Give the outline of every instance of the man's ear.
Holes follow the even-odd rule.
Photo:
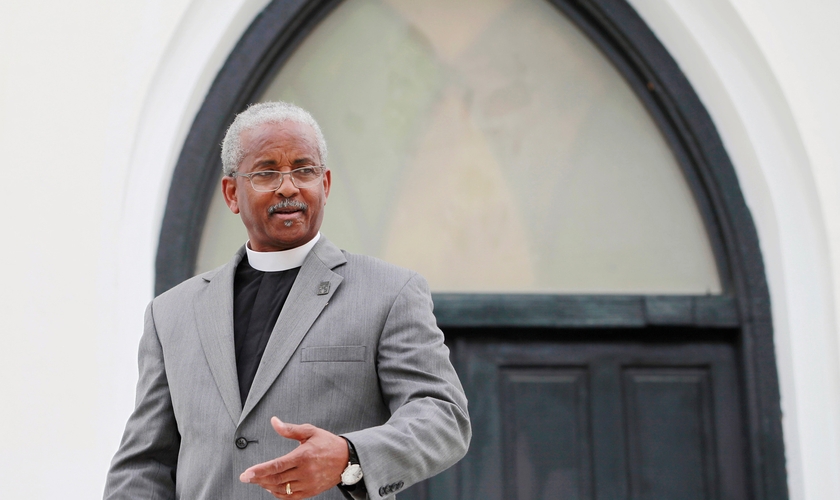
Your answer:
[[[222,178],[221,188],[226,203],[231,211],[235,214],[239,214],[240,211],[238,205],[238,201],[236,187],[237,187],[235,178],[227,175]]]
[[[325,198],[328,198],[330,190],[331,182],[331,172],[328,168],[324,175],[323,182],[324,184]]]

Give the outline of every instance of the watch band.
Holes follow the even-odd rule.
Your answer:
[[[354,445],[346,438],[344,438],[347,443],[348,447],[349,457],[349,462],[352,464],[360,464]]]
[[[348,439],[341,436],[347,442],[348,448],[348,464],[341,476],[340,488],[349,492],[354,492],[359,486],[364,491],[364,473],[361,468],[359,459],[354,446]]]

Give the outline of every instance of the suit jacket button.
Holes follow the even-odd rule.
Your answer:
[[[237,448],[241,449],[245,449],[248,445],[248,441],[243,437],[240,437],[235,440],[235,444]]]

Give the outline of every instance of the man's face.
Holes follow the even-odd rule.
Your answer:
[[[331,179],[330,172],[326,171],[321,181],[314,186],[300,189],[294,186],[290,176],[285,176],[282,184],[277,190],[269,192],[256,192],[247,178],[225,176],[222,180],[222,189],[227,204],[233,213],[239,214],[247,230],[252,250],[264,252],[285,250],[297,247],[310,241],[319,231],[323,217],[323,211],[329,192]],[[286,172],[300,167],[321,165],[315,131],[311,126],[291,121],[280,123],[267,123],[241,133],[241,144],[245,155],[238,168],[237,173],[249,173],[264,170],[272,170]],[[295,202],[291,206],[277,210],[271,210],[275,205],[285,201]],[[301,201],[307,208],[297,207]]]

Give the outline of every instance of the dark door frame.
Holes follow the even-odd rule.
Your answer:
[[[630,336],[651,325],[738,328],[738,346],[749,462],[751,495],[758,499],[788,499],[779,392],[769,294],[757,233],[730,160],[712,120],[678,65],[636,12],[623,0],[548,0],[580,27],[622,74],[652,115],[682,168],[706,226],[725,292],[718,296],[486,295],[435,294],[436,313],[443,328],[498,327],[622,328]],[[222,172],[218,146],[233,117],[261,94],[266,84],[314,27],[338,5],[341,0],[273,0],[253,21],[220,70],[191,127],[178,160],[168,196],[156,259],[155,291],[159,294],[193,275],[206,213]]]

